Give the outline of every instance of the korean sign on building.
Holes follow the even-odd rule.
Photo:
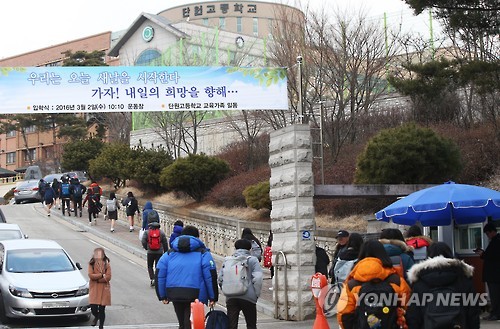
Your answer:
[[[229,13],[237,13],[244,14],[242,13],[257,14],[257,4],[249,4],[235,3],[231,5],[227,3],[217,4],[211,4],[207,3],[205,4],[200,4],[189,6],[184,7],[182,10],[182,18],[187,18],[191,16],[201,16],[205,14],[221,14],[225,15]]]
[[[226,110],[288,110],[286,69],[282,68],[197,67],[143,67],[137,66],[127,67],[108,67],[47,67],[1,68],[0,81],[0,113],[71,112],[125,112],[158,111]]]

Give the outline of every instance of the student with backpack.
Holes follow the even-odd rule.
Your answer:
[[[388,228],[382,230],[379,241],[382,243],[393,263],[393,265],[404,278],[407,279],[407,273],[410,268],[414,265],[413,252],[412,253],[413,248],[407,245],[405,241],[404,237],[402,233],[399,229],[393,228]]]
[[[97,204],[98,202],[97,198],[94,194],[92,189],[88,189],[87,192],[85,199],[83,201],[83,207],[88,201],[88,208],[89,226],[93,225],[92,224],[92,223],[93,218],[95,223],[95,216],[98,212],[98,208]]]
[[[160,301],[164,304],[173,303],[174,308],[179,324],[179,329],[191,329],[191,323],[190,319],[191,313],[191,303],[197,299],[210,307],[214,306],[218,299],[217,272],[215,262],[209,250],[199,238],[199,231],[196,227],[188,225],[184,227],[180,236],[173,241],[172,249],[168,252],[163,254],[158,262],[156,269],[156,293]]]
[[[350,233],[349,240],[346,246],[347,248],[342,250],[339,254],[332,273],[334,276],[331,281],[336,284],[341,285],[345,280],[351,271],[358,259],[361,247],[363,243],[363,237],[358,233]]]
[[[48,215],[50,218],[51,213],[51,209],[54,203],[56,193],[54,191],[49,183],[45,183],[44,192],[44,199],[43,198],[42,202],[44,201],[46,206],[47,213],[47,217]]]
[[[241,310],[245,318],[247,329],[257,329],[257,318],[256,303],[261,293],[263,277],[260,263],[256,257],[251,254],[252,245],[250,240],[246,239],[241,239],[236,241],[234,245],[236,250],[234,254],[225,258],[223,265],[219,272],[218,281],[222,291],[226,297],[226,301],[229,329],[237,329],[239,314]]]
[[[82,217],[82,210],[83,196],[86,192],[86,187],[82,184],[80,182],[78,178],[73,178],[71,181],[70,188],[70,192],[71,198],[73,201],[73,207],[75,212],[75,216],[77,216],[77,212],[79,211],[79,217]]]
[[[140,216],[140,212],[137,199],[134,197],[133,192],[129,191],[126,198],[122,201],[122,205],[126,207],[126,212],[127,218],[129,222],[129,231],[133,233],[134,227],[134,217],[136,212]]]
[[[420,226],[416,225],[411,225],[406,232],[406,236],[405,240],[407,245],[413,249],[413,256],[415,263],[421,262],[427,258],[427,248],[434,242],[428,237],[423,235]]]
[[[241,239],[246,239],[250,241],[252,245],[251,251],[251,255],[256,257],[260,263],[262,258],[263,250],[261,243],[257,237],[255,236],[250,228],[244,228],[242,232]]]
[[[473,274],[474,268],[461,260],[455,259],[449,246],[443,242],[435,242],[428,247],[428,258],[412,267],[408,274],[409,281],[413,288],[413,294],[409,304],[406,317],[409,329],[461,328],[474,329],[480,328],[480,309],[479,305],[480,299],[475,303],[466,303],[450,296],[464,296],[473,297],[475,293],[473,283]],[[444,305],[443,301],[452,301]]]
[[[346,279],[337,306],[337,319],[341,328],[349,329],[353,328],[358,329],[379,328],[388,329],[399,328],[405,324],[404,309],[411,292],[410,288],[405,280],[399,276],[393,267],[392,262],[383,245],[378,240],[369,240],[362,245],[357,263]]]
[[[60,197],[59,193],[60,187],[60,183],[58,179],[56,178],[54,178],[51,186],[55,193],[56,193],[54,201],[54,206],[60,209],[60,203],[59,205],[58,200]]]
[[[111,225],[110,229],[111,233],[114,233],[115,229],[114,230],[115,223],[118,218],[118,210],[120,209],[120,205],[118,201],[114,192],[110,192],[110,196],[106,202],[105,214],[110,221]]]
[[[65,213],[65,212],[67,208],[68,216],[71,216],[71,209],[70,202],[71,198],[70,191],[70,186],[69,181],[67,176],[63,176],[62,178],[62,182],[59,187],[59,193],[58,193],[61,200],[62,208],[62,214],[64,217]]]
[[[168,242],[165,233],[160,228],[160,219],[157,211],[151,209],[148,213],[148,230],[146,230],[142,237],[141,242],[144,249],[147,250],[147,267],[150,280],[150,286],[154,288],[155,282],[155,272],[154,270],[160,258],[168,249]]]

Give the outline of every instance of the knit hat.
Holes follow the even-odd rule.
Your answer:
[[[159,215],[156,210],[152,210],[150,211],[149,211],[147,219],[149,224],[153,222],[160,222]]]
[[[250,250],[252,247],[251,241],[246,239],[240,239],[236,241],[234,245],[235,247],[235,249],[241,249]]]

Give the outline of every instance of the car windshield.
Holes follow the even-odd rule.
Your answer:
[[[21,273],[33,273],[56,272],[74,271],[74,267],[67,255],[62,249],[38,249],[36,250],[12,250],[7,252],[6,261],[6,269],[8,272]]]
[[[6,240],[17,239],[21,239],[22,237],[22,233],[18,230],[0,230],[0,240]]]

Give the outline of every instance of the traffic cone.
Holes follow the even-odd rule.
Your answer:
[[[323,309],[321,305],[319,305],[319,303],[318,298],[315,298],[316,308],[316,317],[314,322],[313,329],[330,329],[327,319],[323,311]]]

